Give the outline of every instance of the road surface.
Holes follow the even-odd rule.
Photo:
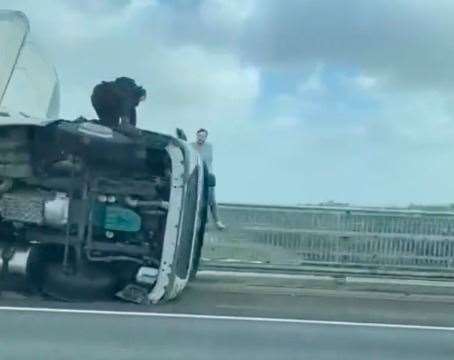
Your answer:
[[[177,301],[165,305],[148,307],[118,302],[80,303],[59,303],[36,298],[25,299],[16,294],[4,293],[0,301],[0,359],[230,359],[454,359],[454,300],[450,298],[411,297],[400,294],[353,294],[333,293],[309,289],[296,292],[284,286],[275,288],[228,284],[218,277],[206,277],[191,285]]]
[[[310,323],[287,322],[280,320],[268,321],[258,318],[175,317],[171,315],[151,314],[68,313],[16,311],[0,311],[1,359],[152,359],[278,359],[411,359],[452,359],[454,354],[454,328],[448,329],[412,328],[373,326],[357,324]]]

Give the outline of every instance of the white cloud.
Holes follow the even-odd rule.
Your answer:
[[[152,87],[150,100],[145,106],[143,112],[150,115],[150,125],[143,121],[144,126],[159,126],[163,128],[179,126],[187,129],[191,132],[200,127],[212,128],[216,131],[242,123],[249,117],[259,93],[260,85],[260,75],[256,68],[243,66],[236,57],[231,54],[210,53],[203,49],[191,47],[175,48],[177,49],[164,48],[151,50],[149,54],[144,53],[144,58],[150,60],[141,63],[141,67],[145,76],[143,81],[149,81]]]
[[[204,21],[209,22],[218,26],[223,26],[230,30],[234,31],[244,24],[253,14],[256,7],[258,5],[256,0],[209,0],[201,3],[200,12]]]
[[[111,36],[118,31],[124,31],[125,26],[131,23],[143,10],[152,8],[156,5],[154,1],[135,0],[121,2],[116,5],[107,0],[95,1],[81,1],[75,2],[66,0],[62,1],[50,0],[43,0],[38,3],[32,0],[19,0],[15,1],[13,6],[7,5],[14,2],[5,0],[0,0],[0,7],[12,7],[15,9],[24,11],[32,21],[32,30],[37,36],[46,38],[61,45],[65,45],[89,42],[95,42],[102,38]],[[36,25],[38,31],[33,31]]]
[[[326,87],[323,83],[322,76],[325,68],[323,63],[317,63],[314,70],[310,74],[307,79],[301,82],[298,87],[298,92],[301,94],[309,93],[313,94],[322,95],[326,91]]]
[[[373,88],[377,86],[378,81],[377,78],[371,76],[363,75],[358,75],[354,80],[357,85],[361,88],[365,90],[368,90]]]

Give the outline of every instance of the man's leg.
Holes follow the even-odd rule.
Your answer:
[[[221,230],[225,229],[225,225],[221,222],[218,215],[216,199],[215,198],[215,188],[210,186],[209,190],[209,194],[208,201],[210,209],[212,216],[217,228]]]

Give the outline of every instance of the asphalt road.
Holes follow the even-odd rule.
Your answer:
[[[454,330],[439,330],[420,328],[371,327],[355,324],[292,323],[259,319],[204,318],[182,317],[162,317],[158,315],[131,314],[127,315],[9,311],[0,311],[0,359],[186,359],[312,359],[401,359],[452,359],[454,355]]]
[[[347,293],[308,289],[295,290],[284,285],[269,287],[259,283],[241,282],[229,283],[218,277],[205,277],[191,285],[178,300],[167,304],[148,307],[118,302],[74,303],[54,302],[35,297],[28,298],[12,293],[4,293],[0,299],[0,359],[302,359],[454,359],[454,299],[441,297],[407,296],[401,294]]]

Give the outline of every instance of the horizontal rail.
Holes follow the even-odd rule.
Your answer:
[[[211,229],[206,236],[203,256],[214,261],[232,261],[251,262],[284,266],[331,266],[357,267],[375,269],[424,271],[447,272],[454,271],[454,213],[411,210],[405,210],[338,207],[289,207],[254,205],[220,204],[219,209],[220,216],[227,226],[227,230],[221,232]]]

